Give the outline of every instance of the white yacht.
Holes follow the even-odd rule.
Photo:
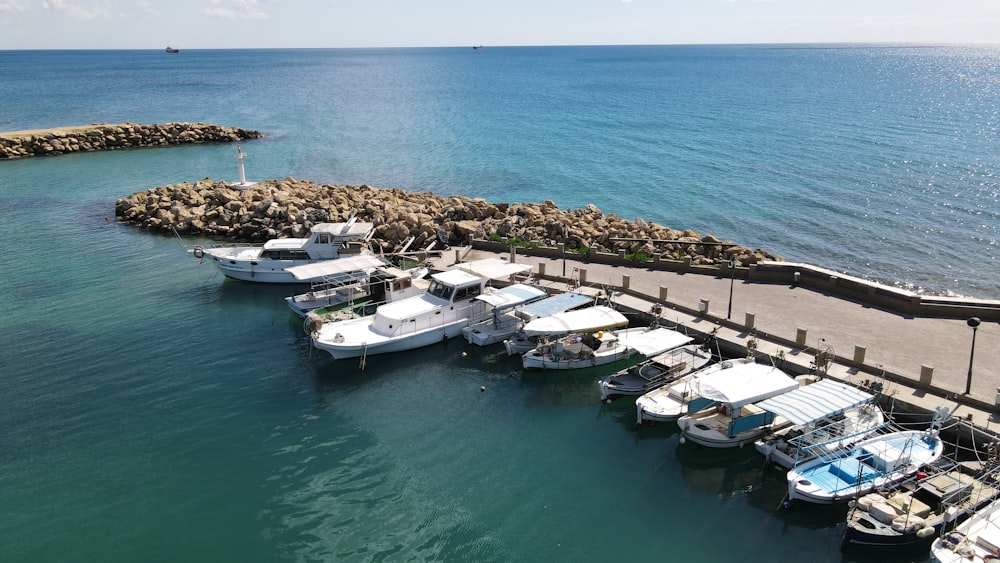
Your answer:
[[[296,279],[287,268],[347,257],[355,257],[368,253],[368,241],[374,232],[374,223],[358,222],[353,218],[344,223],[320,223],[313,226],[306,238],[280,238],[267,241],[264,245],[206,246],[196,246],[192,251],[193,255],[200,260],[208,259],[227,277],[244,281],[264,283],[300,283],[304,281],[321,281],[321,276],[308,280]]]
[[[424,294],[384,304],[372,316],[324,323],[312,335],[313,345],[326,351],[335,359],[358,357],[418,348],[458,336],[462,333],[462,328],[483,319],[488,313],[488,304],[474,298],[497,290],[488,285],[490,278],[471,273],[471,268],[450,270],[431,275],[429,287]],[[510,263],[505,270],[509,276],[531,268]]]

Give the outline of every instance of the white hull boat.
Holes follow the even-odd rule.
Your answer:
[[[552,313],[529,321],[510,338],[504,341],[508,355],[525,354],[539,346],[547,344],[552,338],[575,334],[596,333],[627,326],[629,320],[619,312],[608,306],[602,305],[594,305],[589,307]]]
[[[367,243],[374,231],[374,224],[358,222],[353,219],[343,223],[317,223],[306,238],[282,238],[269,240],[262,246],[245,245],[239,246],[197,246],[192,251],[196,258],[209,260],[227,277],[243,281],[262,283],[300,283],[304,281],[321,281],[321,276],[307,280],[297,279],[288,268],[348,257],[355,257],[369,253]]]
[[[727,371],[744,364],[755,363],[752,357],[719,362],[682,377],[668,384],[646,393],[637,398],[636,402],[637,416],[636,424],[675,421],[688,412],[689,407],[693,406],[695,412],[710,401],[698,402],[699,398],[695,392],[694,382],[701,377],[725,370],[729,373],[738,375],[739,371]]]
[[[367,303],[379,304],[422,294],[430,283],[423,279],[429,271],[423,266],[405,270],[385,264],[374,268],[346,271],[334,274],[323,274],[323,282],[314,282],[310,292],[285,297],[286,304],[298,317],[305,318],[311,311],[324,318],[331,311],[358,304]],[[344,258],[334,261],[330,261],[289,269],[298,279],[309,279],[318,268],[324,267],[328,270],[337,267],[350,268],[349,263],[358,258]]]
[[[930,551],[932,560],[938,563],[963,563],[984,562],[997,559],[1000,555],[1000,499],[979,510],[953,530],[934,540]]]
[[[462,328],[483,319],[487,308],[486,304],[473,298],[496,290],[487,285],[488,279],[462,270],[451,270],[433,274],[427,291],[419,296],[407,298],[380,306],[372,316],[324,323],[311,335],[314,346],[328,352],[335,360],[414,349],[459,336],[462,332]],[[528,266],[511,264],[508,271],[519,272],[527,270]]]
[[[521,320],[517,314],[517,308],[539,300],[547,296],[545,291],[533,286],[522,284],[506,287],[504,292],[497,292],[481,295],[475,298],[492,307],[492,312],[488,319],[463,328],[461,333],[471,345],[486,346],[501,342],[513,335],[521,324]]]
[[[871,401],[857,407],[806,424],[796,425],[765,435],[755,442],[755,447],[768,461],[789,469],[812,460],[820,455],[826,455],[851,446],[884,428],[886,423],[884,414],[877,404]]]
[[[604,365],[628,359],[637,353],[650,356],[690,343],[693,339],[679,332],[664,328],[650,329],[646,327],[640,327],[613,331],[601,331],[592,334],[576,335],[569,335],[553,342],[540,345],[522,356],[522,364],[525,369],[555,369],[559,370],[578,369]]]
[[[858,498],[881,487],[891,486],[916,473],[921,467],[934,462],[942,456],[944,445],[938,434],[941,422],[947,411],[939,407],[931,428],[925,431],[902,431],[879,434],[857,443],[854,447],[831,456],[823,456],[794,468],[787,473],[789,501],[798,500],[820,504],[830,504]]]
[[[699,378],[694,384],[695,392],[703,399],[711,401],[706,407],[678,418],[683,440],[714,448],[733,448],[752,443],[770,429],[790,423],[754,403],[798,389],[800,383],[776,367],[754,363],[749,363]]]
[[[598,382],[602,401],[611,402],[616,399],[628,396],[639,396],[668,384],[703,368],[712,361],[712,352],[701,345],[691,344],[676,348],[655,356],[635,366],[630,367]]]

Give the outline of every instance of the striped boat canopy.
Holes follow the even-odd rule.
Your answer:
[[[795,425],[805,425],[829,416],[839,414],[873,400],[873,396],[848,385],[829,379],[825,379],[775,397],[770,398],[756,404],[760,408],[774,413],[790,421]]]

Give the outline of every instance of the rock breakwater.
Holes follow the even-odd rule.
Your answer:
[[[170,232],[173,228],[182,233],[241,241],[258,242],[279,237],[303,237],[315,223],[345,221],[351,216],[376,224],[373,245],[389,254],[409,242],[409,250],[437,249],[467,244],[474,240],[506,239],[512,244],[523,245],[533,241],[550,247],[563,243],[569,250],[583,253],[589,250],[617,252],[621,250],[638,260],[658,254],[666,259],[690,256],[694,264],[712,264],[735,259],[741,266],[777,258],[762,250],[754,250],[689,230],[677,230],[640,219],[626,220],[614,214],[605,214],[593,204],[579,209],[560,210],[551,200],[540,203],[491,203],[482,199],[374,188],[366,185],[321,184],[288,178],[281,180],[267,180],[239,190],[225,182],[209,179],[154,188],[117,200],[115,212],[121,222],[155,231]]]
[[[128,123],[118,124],[100,124],[39,130],[0,133],[0,159],[13,159],[26,157],[56,155],[77,152],[110,150],[128,148],[207,143],[231,142],[264,137],[262,133],[252,130],[201,123],[185,123],[145,124]]]

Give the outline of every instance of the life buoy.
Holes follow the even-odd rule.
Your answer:
[[[205,253],[203,247],[199,245],[194,247],[193,252],[194,257],[201,259],[204,257]]]

